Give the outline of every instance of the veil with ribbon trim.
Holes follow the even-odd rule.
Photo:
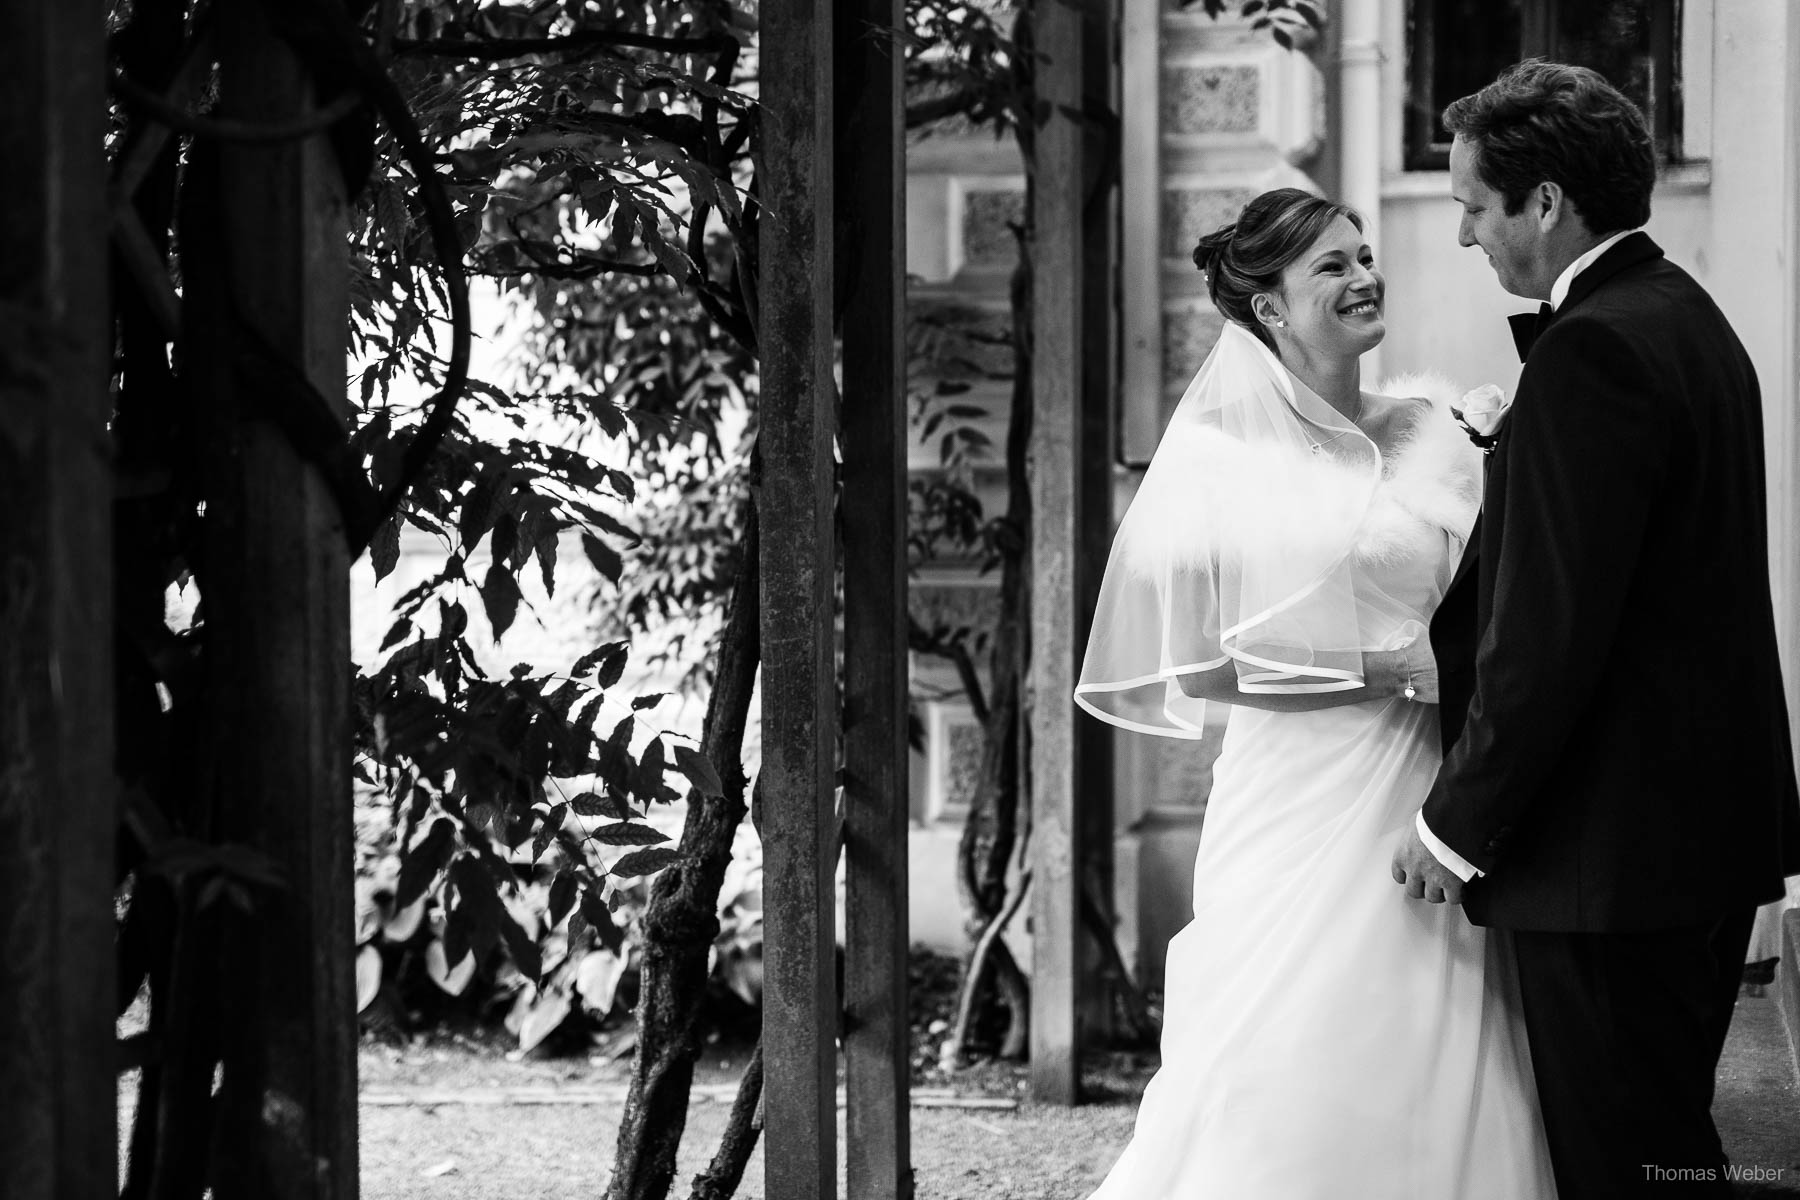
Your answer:
[[[1362,685],[1362,653],[1380,641],[1371,631],[1393,626],[1380,588],[1359,587],[1355,542],[1382,476],[1381,452],[1357,427],[1289,373],[1274,353],[1246,329],[1229,322],[1177,407],[1113,542],[1074,699],[1095,716],[1128,729],[1184,739],[1202,736],[1205,701],[1184,691],[1179,677],[1234,664],[1239,692],[1306,693],[1353,689]]]

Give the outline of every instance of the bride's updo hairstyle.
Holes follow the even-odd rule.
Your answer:
[[[1259,194],[1244,206],[1237,221],[1201,238],[1192,254],[1195,264],[1205,274],[1212,302],[1223,316],[1253,333],[1273,351],[1277,347],[1253,310],[1252,301],[1255,295],[1280,291],[1282,273],[1307,250],[1337,217],[1347,218],[1359,230],[1363,229],[1363,218],[1348,206],[1295,188],[1282,188]]]

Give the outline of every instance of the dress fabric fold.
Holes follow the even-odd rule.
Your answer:
[[[1295,713],[1231,706],[1206,808],[1193,882],[1193,918],[1169,945],[1160,1067],[1142,1099],[1134,1135],[1093,1200],[1368,1200],[1412,1195],[1444,1200],[1555,1200],[1555,1192],[1505,935],[1471,926],[1458,907],[1409,901],[1388,874],[1393,851],[1408,831],[1441,763],[1436,708],[1394,697]],[[1137,733],[1189,739],[1220,735],[1179,675],[1232,665],[1238,691],[1303,694],[1361,685],[1362,654],[1419,639],[1454,572],[1479,503],[1480,459],[1447,412],[1455,389],[1424,383],[1414,426],[1383,451],[1292,378],[1251,335],[1230,325],[1177,411],[1118,532],[1076,698],[1091,714]]]

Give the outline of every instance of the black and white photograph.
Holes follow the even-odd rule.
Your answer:
[[[1778,1200],[1800,1186],[1800,5],[1757,0],[0,0],[0,516],[0,1200]]]

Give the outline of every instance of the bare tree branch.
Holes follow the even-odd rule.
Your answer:
[[[745,1169],[758,1141],[761,1130],[761,1101],[763,1090],[763,1047],[760,1038],[740,1083],[724,1133],[714,1157],[706,1170],[695,1178],[690,1200],[730,1200],[736,1193]]]
[[[948,659],[955,666],[973,716],[979,722],[985,725],[990,715],[984,689],[972,656],[961,640],[937,637],[927,631],[915,620],[909,618],[908,641],[911,650]]]
[[[907,107],[905,117],[907,130],[915,129],[959,115],[971,113],[981,104],[982,92],[973,86],[962,88],[920,101]]]
[[[946,1045],[954,1048],[954,1053],[960,1055],[968,1043],[974,1017],[974,1001],[977,994],[979,981],[1002,933],[1022,906],[1027,896],[1032,879],[1032,869],[1026,868],[1021,874],[1015,889],[1004,907],[984,928],[970,958],[954,1024]]]

